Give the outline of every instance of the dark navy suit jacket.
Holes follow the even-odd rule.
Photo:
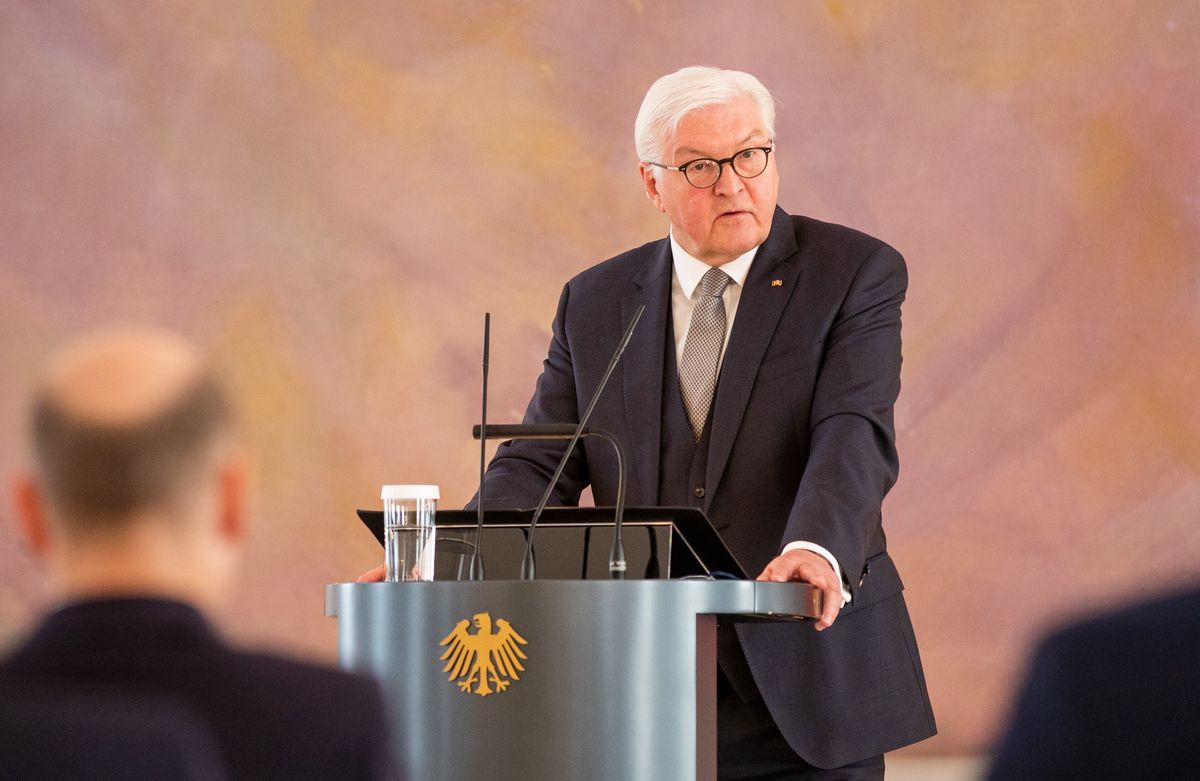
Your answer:
[[[881,502],[897,477],[892,408],[899,391],[900,309],[908,282],[903,258],[888,245],[854,230],[776,211],[768,239],[760,247],[744,286],[720,374],[710,424],[703,508],[746,570],[755,575],[790,541],[806,540],[829,549],[843,568],[853,599],[831,629],[817,634],[810,624],[748,624],[737,627],[753,677],[783,735],[802,757],[819,767],[835,767],[932,736],[935,726],[899,576],[889,556],[881,523]],[[631,454],[628,502],[641,506],[658,504],[664,367],[669,334],[672,265],[669,241],[665,238],[619,255],[576,276],[565,285],[557,311],[549,350],[525,422],[576,422],[594,393],[625,325],[639,305],[647,307],[609,387],[595,409],[591,423],[621,436]],[[488,505],[529,507],[536,504],[562,452],[563,443],[525,442],[501,445],[487,473]],[[616,464],[603,443],[585,439],[557,486],[554,503],[572,506],[589,483],[597,505],[615,502]]]
[[[1196,778],[1200,764],[1200,590],[1189,590],[1069,626],[1050,634],[1037,650],[1013,720],[1001,744],[989,777],[992,781],[1059,779],[1171,779]]]
[[[90,688],[84,692],[73,686],[16,680],[0,672],[0,778],[29,780],[48,779],[78,779],[82,781],[118,781],[124,779],[176,779],[180,781],[223,781],[229,777],[222,766],[222,752],[206,724],[191,708],[166,698]]]
[[[388,776],[389,737],[383,704],[377,685],[369,679],[331,669],[233,649],[220,641],[200,614],[189,605],[158,599],[116,599],[72,604],[47,617],[40,627],[0,665],[0,682],[12,681],[85,695],[89,693],[135,698],[141,694],[156,705],[168,700],[187,710],[209,731],[222,752],[218,762],[232,778],[343,779],[380,779]]]

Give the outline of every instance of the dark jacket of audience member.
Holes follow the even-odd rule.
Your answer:
[[[119,692],[155,702],[165,698],[189,709],[197,724],[214,736],[221,754],[207,758],[236,778],[384,779],[384,752],[389,741],[378,687],[368,679],[267,655],[234,650],[221,640],[195,608],[169,600],[126,598],[73,603],[54,613],[0,667],[0,678],[45,685],[50,691],[67,687],[76,692]],[[104,730],[93,734],[99,749],[110,738]],[[58,741],[41,746],[42,751],[55,752]],[[35,688],[28,694],[34,702],[39,696]],[[75,738],[88,738],[86,729]]]
[[[1056,779],[1194,779],[1200,760],[1200,590],[1190,590],[1059,629],[1044,640],[1036,652],[1011,725],[1001,743],[989,776],[992,781]]]
[[[168,698],[155,698],[102,689],[83,691],[69,685],[57,686],[18,680],[0,671],[0,763],[0,779],[70,779],[115,781],[119,779],[173,779],[177,781],[222,781],[228,778],[217,741],[192,708]]]

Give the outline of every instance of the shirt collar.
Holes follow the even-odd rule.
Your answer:
[[[685,296],[690,299],[703,276],[712,266],[692,256],[684,250],[676,240],[672,229],[669,235],[672,253],[674,271]],[[737,285],[743,285],[758,249],[757,246],[731,261],[719,266]]]

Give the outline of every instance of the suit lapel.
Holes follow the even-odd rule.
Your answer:
[[[709,489],[706,505],[711,503],[728,460],[748,402],[760,363],[783,312],[795,289],[800,270],[797,254],[798,249],[790,218],[777,206],[769,236],[756,255],[740,297],[730,338],[723,362],[715,398],[705,482]]]
[[[623,356],[623,378],[624,404],[628,425],[626,441],[634,443],[629,470],[638,479],[631,487],[628,503],[648,505],[657,503],[659,473],[664,352],[670,303],[671,266],[669,241],[664,240],[655,244],[647,261],[633,280],[640,290],[621,299],[621,323],[627,324],[640,304],[646,307]]]

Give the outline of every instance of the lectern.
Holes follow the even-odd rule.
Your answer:
[[[326,587],[326,615],[337,617],[340,665],[376,676],[384,688],[393,725],[396,756],[405,778],[418,779],[654,779],[710,779],[715,777],[716,624],[719,616],[786,621],[819,615],[819,592],[807,585],[730,581],[529,581],[332,584]]]
[[[326,588],[326,615],[338,618],[338,656],[342,667],[371,674],[381,682],[392,720],[396,758],[404,778],[492,780],[713,779],[716,771],[716,637],[718,620],[799,620],[820,615],[820,591],[805,584],[760,583],[748,580],[668,579],[623,580],[547,579],[497,580],[330,584]],[[688,532],[685,547],[709,568],[741,569],[701,513],[692,518],[671,512],[659,551],[663,562],[679,560],[669,540]],[[572,543],[539,548],[539,572],[579,572],[577,538],[566,536]],[[565,528],[599,528],[603,511],[559,511],[548,520]],[[653,526],[665,517],[663,508],[631,512],[632,525]],[[498,513],[489,527],[493,535],[520,533],[504,529],[520,520]],[[516,569],[490,552],[487,559],[488,574]],[[359,511],[368,526],[379,525],[373,514]],[[652,570],[641,562],[631,569],[639,573]],[[437,523],[459,520],[441,512]],[[571,566],[550,560],[567,556]]]

